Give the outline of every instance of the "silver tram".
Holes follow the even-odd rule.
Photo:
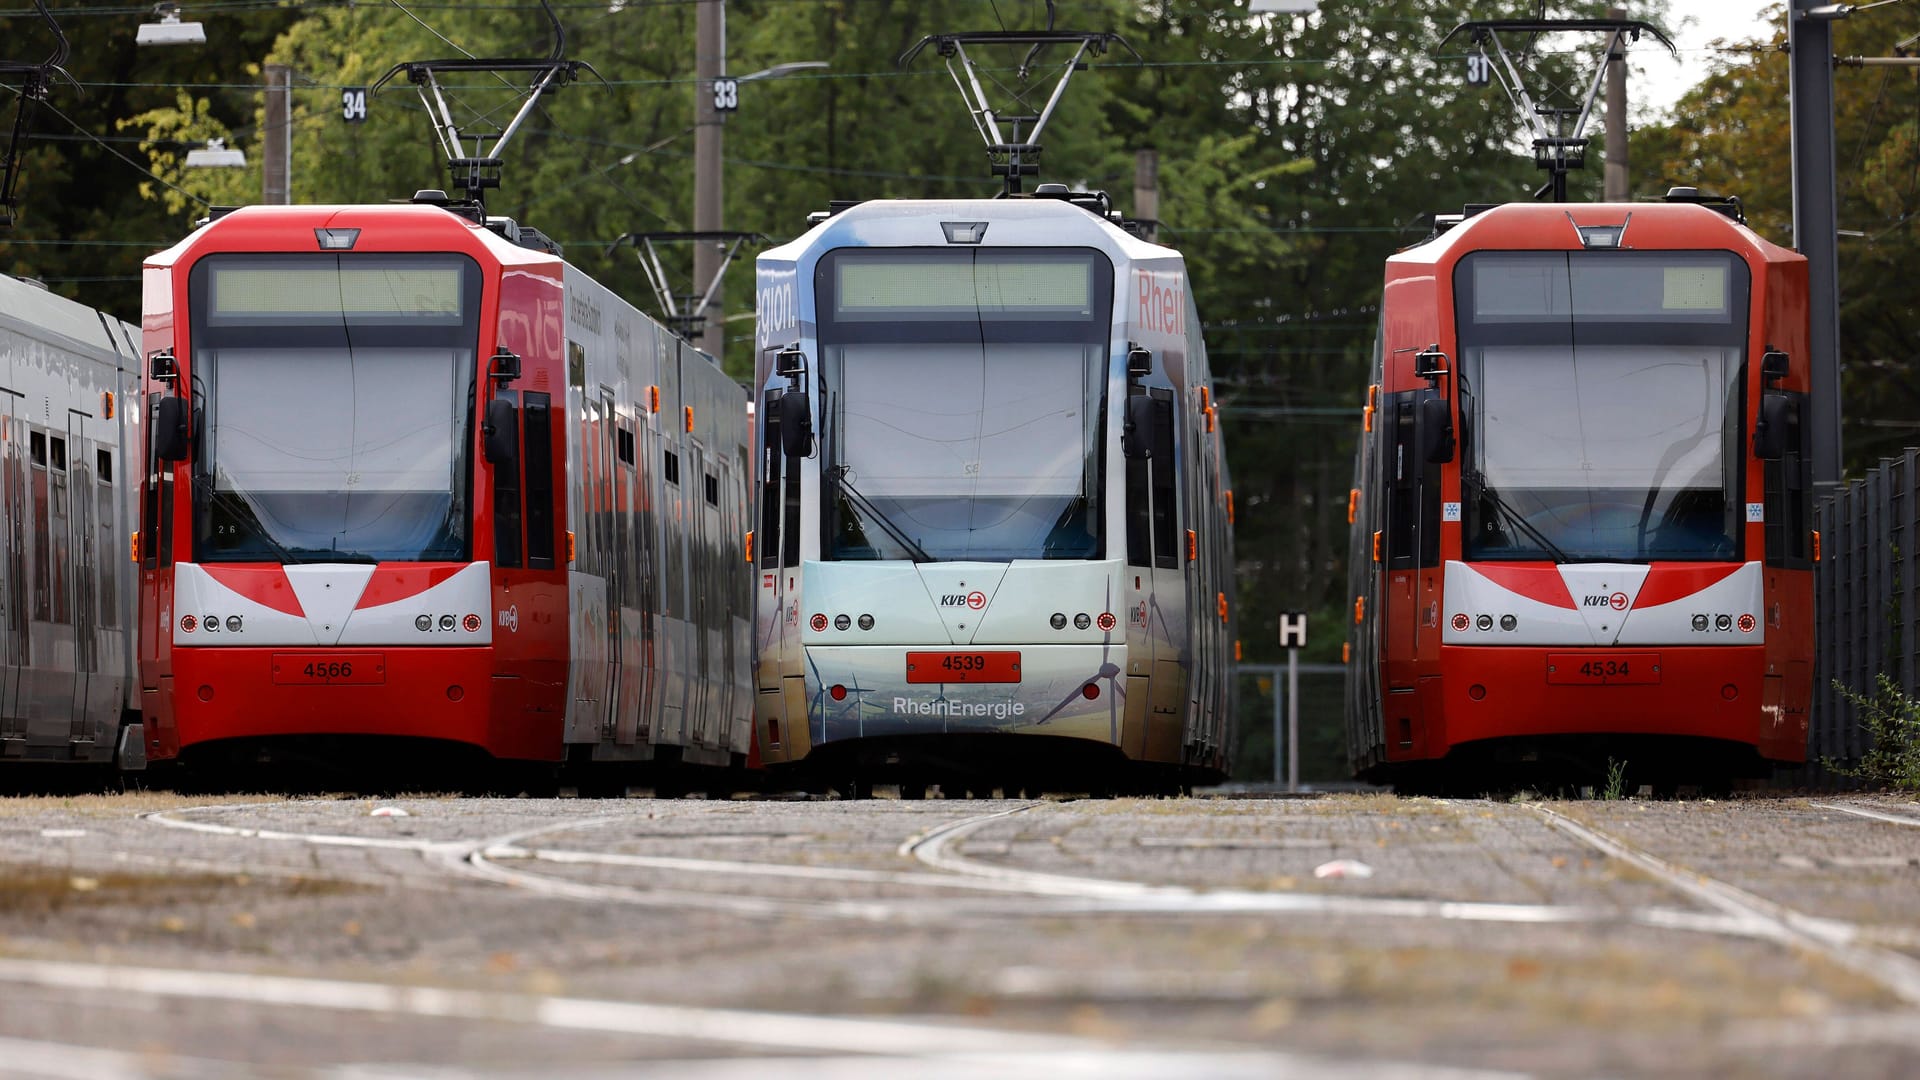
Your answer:
[[[138,329],[28,282],[0,275],[0,538],[0,760],[144,765],[133,677],[135,588],[128,547],[138,481],[130,482],[128,464],[140,462]]]
[[[838,787],[897,782],[910,795],[935,782],[949,788],[1167,790],[1224,777],[1228,766],[1234,636],[1232,506],[1205,349],[1182,255],[1129,232],[1103,195],[1043,184],[1034,194],[989,200],[873,201],[837,208],[798,239],[758,257],[756,620],[756,736],[762,761]]]

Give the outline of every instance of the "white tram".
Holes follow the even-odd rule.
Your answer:
[[[986,200],[872,201],[835,209],[797,240],[758,257],[756,733],[761,759],[835,785],[970,788],[1171,789],[1224,776],[1228,765],[1234,649],[1231,505],[1207,360],[1182,255],[1127,230],[1102,196],[1044,184],[1032,195]]]
[[[0,275],[0,545],[0,760],[92,763],[144,767],[133,688],[134,564],[126,557],[137,485],[139,414],[138,329],[30,283]]]

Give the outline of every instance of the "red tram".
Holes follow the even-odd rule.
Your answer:
[[[714,363],[565,262],[544,236],[427,192],[408,205],[248,207],[221,216],[145,264],[143,321],[148,452],[134,546],[139,563],[138,670],[148,759],[258,759],[297,736],[337,745],[370,736],[373,757],[414,740],[464,746],[501,760],[740,764],[750,741],[748,586],[745,561],[746,395]]]
[[[1389,259],[1350,514],[1353,621],[1348,650],[1347,733],[1355,773],[1412,789],[1595,777],[1622,763],[1634,783],[1716,785],[1805,757],[1813,646],[1811,564],[1818,556],[1801,419],[1809,393],[1806,261],[1747,230],[1734,205],[1677,189],[1662,204],[1503,204],[1443,220],[1434,237]]]

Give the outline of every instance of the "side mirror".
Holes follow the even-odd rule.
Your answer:
[[[1790,362],[1787,353],[1775,350],[1770,350],[1763,354],[1761,362],[1761,373],[1764,385],[1771,386],[1784,379],[1789,373]]]
[[[149,359],[149,377],[156,381],[172,381],[178,378],[178,369],[176,357],[171,350],[163,350],[152,355]]]
[[[503,397],[495,397],[488,403],[482,428],[484,456],[491,465],[511,467],[517,463],[519,454],[518,423],[517,410],[513,402]]]
[[[1797,443],[1798,411],[1792,398],[1782,393],[1765,393],[1761,398],[1758,419],[1752,439],[1753,454],[1761,460],[1779,460]]]
[[[807,457],[813,452],[813,433],[810,402],[807,394],[802,391],[789,390],[777,399],[777,410],[783,451],[789,457]]]
[[[1418,403],[1416,420],[1418,447],[1422,461],[1438,464],[1451,461],[1454,455],[1455,443],[1451,405],[1445,398],[1434,396],[1422,398]]]
[[[1123,455],[1130,460],[1146,460],[1152,456],[1152,448],[1156,441],[1157,411],[1149,394],[1136,394],[1126,398],[1126,412],[1122,429]]]
[[[804,374],[806,357],[803,351],[796,347],[787,347],[776,353],[775,362],[776,373],[783,377],[792,378]]]
[[[187,400],[178,396],[169,395],[161,399],[156,406],[152,434],[154,455],[157,460],[170,463],[187,459],[189,446],[189,408]]]
[[[1447,355],[1435,346],[1417,353],[1414,359],[1414,367],[1415,375],[1430,382],[1447,373]]]
[[[521,358],[501,344],[490,359],[488,371],[489,378],[499,380],[503,383],[509,383],[520,378],[522,373]]]
[[[1132,346],[1129,350],[1127,356],[1127,377],[1132,378],[1141,378],[1151,373],[1153,369],[1153,355],[1149,350],[1138,346]]]

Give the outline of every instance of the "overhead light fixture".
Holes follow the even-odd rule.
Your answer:
[[[188,167],[221,167],[234,168],[245,167],[247,163],[243,151],[237,148],[230,148],[226,146],[223,138],[211,138],[205,147],[189,151],[183,164]]]
[[[206,41],[202,24],[198,22],[181,22],[178,4],[173,3],[163,3],[155,5],[154,12],[159,21],[143,23],[139,26],[135,43],[140,46],[202,44]]]

